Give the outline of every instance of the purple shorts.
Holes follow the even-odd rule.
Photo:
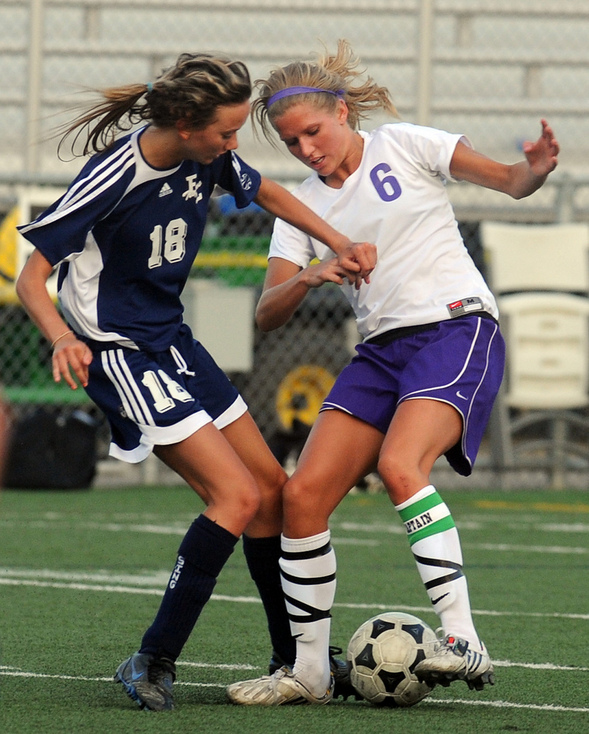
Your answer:
[[[411,399],[433,399],[453,405],[462,417],[463,429],[461,440],[445,454],[447,459],[456,472],[466,476],[470,475],[503,375],[505,356],[505,345],[497,323],[491,319],[473,315],[441,322],[425,330],[397,338],[385,345],[362,343],[356,346],[357,354],[348,366],[342,371],[320,410],[339,409],[367,422],[386,434],[396,409],[401,402]]]

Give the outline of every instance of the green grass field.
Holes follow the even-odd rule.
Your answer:
[[[443,493],[460,528],[476,624],[496,663],[497,685],[481,693],[471,692],[463,682],[435,689],[430,698],[409,709],[379,709],[362,702],[335,702],[326,707],[242,708],[225,703],[224,686],[230,682],[263,674],[270,653],[263,615],[240,548],[233,554],[179,662],[175,712],[142,713],[111,680],[118,663],[137,649],[142,633],[153,618],[186,527],[203,508],[189,489],[140,487],[72,492],[6,491],[0,496],[0,632],[2,644],[0,726],[2,734],[152,732],[335,734],[532,732],[536,734],[589,733],[589,496],[580,492],[537,492],[451,491]],[[416,571],[401,524],[384,494],[347,497],[332,519],[333,540],[338,559],[338,591],[333,616],[332,643],[345,647],[352,633],[366,619],[384,609],[408,610],[437,626]]]

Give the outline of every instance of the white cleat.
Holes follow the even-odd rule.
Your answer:
[[[433,655],[424,659],[415,667],[414,672],[418,678],[431,685],[439,684],[443,686],[449,686],[454,680],[464,680],[470,689],[483,690],[485,684],[494,685],[495,679],[493,666],[485,645],[481,642],[482,650],[478,651],[472,649],[468,641],[449,635],[440,642]]]
[[[330,686],[320,698],[316,696],[308,690],[304,684],[295,677],[290,669],[286,667],[282,667],[271,675],[249,680],[241,681],[227,686],[227,696],[233,704],[270,706],[304,704],[308,703],[322,705],[329,703],[333,696],[334,680],[332,675],[330,681]]]

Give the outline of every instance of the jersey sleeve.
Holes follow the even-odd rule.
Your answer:
[[[310,262],[317,256],[310,237],[300,230],[281,219],[276,218],[270,244],[268,258],[277,257],[290,261],[302,268],[307,267]]]
[[[227,192],[233,195],[237,208],[245,208],[253,201],[257,194],[261,183],[261,176],[258,171],[250,166],[232,151],[223,156],[221,161],[222,165],[217,178],[216,183]]]
[[[105,159],[101,165],[99,156],[90,160],[69,187],[66,193],[31,223],[18,227],[19,232],[38,249],[53,267],[63,261],[71,259],[83,251],[92,228],[112,210],[123,195],[133,176],[132,171],[118,156],[114,156],[113,160]]]
[[[455,134],[429,127],[402,123],[384,127],[395,128],[394,133],[401,139],[403,148],[426,170],[433,174],[437,174],[449,181],[455,181],[450,172],[450,165],[457,143],[462,142],[469,147],[473,147],[468,138],[461,134]]]

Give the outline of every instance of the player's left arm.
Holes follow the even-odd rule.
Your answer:
[[[60,315],[48,292],[46,284],[53,267],[39,250],[35,249],[27,261],[16,283],[16,292],[30,317],[50,343],[53,349],[52,362],[54,382],[60,382],[62,377],[73,390],[78,386],[71,373],[70,368],[82,385],[86,386],[88,382],[88,367],[92,360],[92,353],[86,344],[78,340]]]
[[[450,165],[450,172],[454,178],[466,181],[505,193],[516,199],[527,197],[541,187],[549,174],[556,168],[560,148],[552,129],[545,119],[541,120],[542,131],[538,140],[534,142],[526,141],[522,147],[526,160],[510,165],[501,163],[473,150],[461,142],[457,144]]]
[[[360,281],[370,282],[370,274],[376,265],[377,257],[377,251],[375,245],[365,242],[353,242],[347,237],[336,230],[293,195],[277,183],[262,176],[261,185],[255,200],[263,208],[328,246],[337,256],[339,264],[349,273],[348,280],[359,287]]]

